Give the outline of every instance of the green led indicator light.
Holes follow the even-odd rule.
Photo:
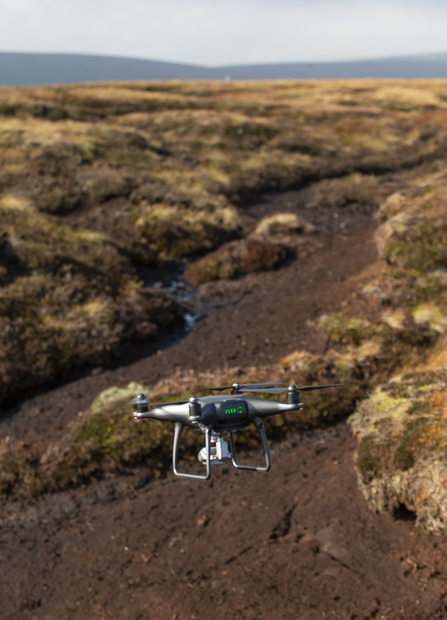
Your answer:
[[[237,408],[233,408],[225,410],[225,414],[227,415],[235,413],[239,413],[241,414],[243,413],[242,408],[242,406],[240,406],[236,409]]]

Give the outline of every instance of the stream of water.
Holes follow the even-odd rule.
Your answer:
[[[161,350],[178,343],[194,326],[206,313],[205,306],[197,297],[197,290],[185,283],[184,273],[188,265],[187,261],[173,261],[168,262],[160,268],[153,268],[147,269],[141,274],[145,287],[168,292],[172,294],[177,302],[185,309],[183,316],[184,324],[181,329],[175,330],[169,335],[167,335],[160,340]]]

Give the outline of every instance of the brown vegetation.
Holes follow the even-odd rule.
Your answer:
[[[197,286],[205,282],[221,279],[231,279],[249,273],[271,269],[285,260],[288,252],[285,247],[277,243],[272,243],[252,236],[247,239],[237,240],[226,244],[217,250],[191,265],[185,274],[186,281],[193,286]]]

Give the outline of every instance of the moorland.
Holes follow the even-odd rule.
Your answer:
[[[447,513],[447,380],[447,83],[443,81],[356,81],[334,82],[143,82],[0,89],[0,394],[2,398],[0,469],[2,559],[12,567],[3,589],[11,601],[7,617],[18,617],[143,617],[149,608],[160,618],[207,613],[212,608],[244,617],[264,617],[259,600],[283,617],[340,617],[443,618]],[[202,490],[169,477],[172,430],[161,424],[136,425],[125,402],[140,389],[159,399],[188,395],[209,382],[230,382],[235,379],[344,384],[342,389],[309,393],[303,413],[272,418],[268,430],[278,455],[280,472],[247,488],[248,478],[218,472],[218,486]],[[168,270],[181,274],[207,313],[181,342],[165,349],[159,344],[165,335],[179,329],[190,307],[162,284]],[[143,528],[146,502],[150,504],[152,532],[140,543],[129,534],[132,522]],[[208,555],[206,550],[222,528],[237,551],[227,557],[225,546]],[[14,579],[39,549],[40,569],[16,587]],[[68,603],[57,594],[51,562],[71,587]],[[198,439],[187,435],[183,456],[194,470]],[[257,437],[248,430],[237,438],[249,459]],[[64,550],[77,548],[86,532],[91,553],[75,551],[73,565]],[[259,583],[248,575],[244,555],[262,573]],[[356,519],[343,526],[347,496]],[[270,488],[267,515],[258,496]],[[291,575],[275,579],[280,566],[289,566]],[[188,507],[174,504],[180,492],[188,497]],[[318,606],[301,593],[304,587],[312,599],[325,592]],[[259,528],[259,537],[247,521],[247,509]],[[237,589],[244,579],[253,599]],[[102,521],[106,538],[92,535]],[[295,480],[297,463],[307,476]],[[110,551],[116,535],[124,544]],[[220,487],[226,500],[215,504]],[[310,475],[315,495],[305,485]],[[80,585],[93,594],[80,596]]]

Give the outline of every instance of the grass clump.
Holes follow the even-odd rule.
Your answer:
[[[442,170],[409,188],[406,196],[398,195],[392,196],[382,205],[376,217],[383,222],[377,233],[379,248],[383,257],[390,263],[406,270],[414,270],[421,274],[427,274],[438,269],[443,269],[447,267],[447,210],[446,202],[447,194],[445,183],[444,171]]]
[[[380,283],[370,289],[372,295],[376,295],[390,307],[382,315],[382,326],[369,326],[382,341],[383,353],[395,362],[390,379],[384,374],[370,397],[359,404],[351,420],[352,427],[360,442],[357,458],[359,482],[364,495],[376,510],[393,512],[401,504],[415,513],[419,522],[430,529],[447,534],[447,464],[445,454],[447,443],[447,359],[445,338],[447,309],[447,279],[444,273],[444,236],[447,222],[445,173],[443,169],[434,175],[413,182],[406,192],[392,195],[379,209],[378,218],[381,222],[377,235],[378,247],[389,264]]]
[[[286,239],[300,233],[310,233],[315,230],[313,225],[303,221],[295,214],[289,213],[280,213],[270,216],[264,217],[257,225],[254,231],[254,235],[266,239]]]
[[[329,315],[322,315],[318,321],[318,327],[319,331],[326,333],[330,339],[335,343],[359,345],[362,341],[374,334],[376,328],[367,321],[341,313],[336,313]]]
[[[8,195],[0,199],[0,217],[5,225],[0,244],[0,342],[0,396],[6,397],[62,375],[87,363],[99,363],[111,355],[120,351],[125,341],[150,335],[176,318],[179,314],[171,298],[162,293],[145,290],[135,277],[130,259],[115,242],[106,236],[92,231],[75,229],[55,217],[36,211],[28,201],[13,195]]]
[[[0,457],[0,488],[3,493],[9,495],[19,495],[29,499],[36,498],[43,493],[54,492],[81,484],[95,478],[101,478],[107,475],[132,471],[135,467],[143,464],[150,468],[152,477],[159,477],[167,465],[166,458],[171,439],[171,432],[165,425],[155,422],[151,424],[135,424],[133,417],[129,411],[125,411],[122,403],[114,403],[96,413],[92,413],[58,445],[52,446],[42,455],[28,455],[24,450],[9,448]]]
[[[421,386],[419,373],[408,374],[397,382],[401,396],[395,396],[396,389],[393,383],[377,388],[370,398],[360,405],[351,420],[353,430],[360,440],[357,462],[360,485],[365,496],[374,508],[380,511],[394,511],[401,503],[416,513],[419,522],[428,528],[447,534],[447,465],[445,455],[447,440],[446,404],[447,386],[445,373],[432,372],[425,380],[429,383]]]
[[[122,401],[126,398],[132,399],[137,393],[148,393],[150,389],[136,382],[130,382],[126,388],[120,388],[116,386],[113,386],[100,393],[93,402],[91,406],[91,412],[95,414],[99,413],[105,409],[109,409],[111,405],[117,401]]]
[[[214,252],[195,262],[185,271],[185,278],[188,283],[194,286],[210,281],[222,279],[232,279],[245,274],[272,269],[286,260],[288,253],[286,247],[280,244],[267,241],[254,237],[246,239],[233,241],[224,245]]]
[[[164,256],[177,258],[206,252],[231,239],[241,235],[242,231],[241,223],[235,210],[230,207],[208,211],[193,211],[172,206],[155,206],[147,210],[139,219],[137,225],[141,227],[143,234],[149,238],[156,246],[159,252]]]
[[[270,270],[277,267],[294,255],[296,246],[296,238],[299,234],[313,232],[314,228],[311,224],[302,222],[295,214],[281,213],[261,219],[252,232],[243,239],[231,241],[221,246],[215,251],[192,263],[186,271],[185,276],[188,283],[194,286],[207,282],[223,279],[233,279],[249,273]]]

